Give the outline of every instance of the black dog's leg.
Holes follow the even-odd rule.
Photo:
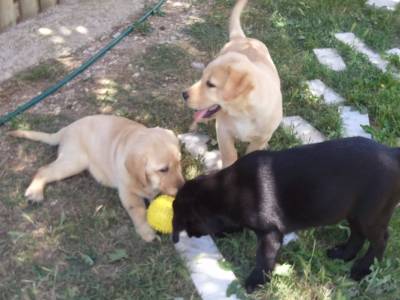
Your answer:
[[[354,222],[349,221],[349,225],[351,230],[350,236],[346,243],[336,246],[332,248],[327,251],[327,256],[332,259],[342,259],[345,261],[349,261],[355,258],[357,254],[361,249],[365,241],[365,237],[362,233],[358,225]]]
[[[258,241],[258,247],[256,257],[256,265],[252,272],[246,280],[245,285],[246,291],[249,293],[253,292],[258,285],[263,284],[268,280],[269,273],[273,270],[278,252],[282,244],[282,234],[278,230],[274,230],[266,233],[257,233]]]
[[[367,237],[370,242],[370,245],[366,254],[355,262],[351,270],[351,278],[357,281],[361,280],[362,278],[370,273],[370,267],[373,262],[375,257],[379,260],[381,260],[383,256],[384,250],[385,250],[388,238],[388,234],[387,229],[382,230],[381,228],[376,228],[367,234]]]

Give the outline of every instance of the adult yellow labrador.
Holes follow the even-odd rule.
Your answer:
[[[140,124],[125,118],[107,115],[94,115],[80,119],[52,134],[34,131],[26,131],[20,130],[9,132],[10,135],[43,142],[52,145],[59,145],[57,160],[39,169],[26,191],[25,196],[31,201],[40,203],[43,199],[43,191],[46,184],[55,181],[63,179],[87,170],[91,173],[96,180],[106,186],[117,188],[122,204],[131,218],[139,235],[147,242],[151,241],[155,238],[155,234],[146,221],[146,209],[143,198],[153,199],[159,192],[172,195],[176,194],[177,190],[184,182],[181,170],[179,141],[172,131],[158,127],[148,128]]]
[[[218,142],[224,168],[230,165],[238,158],[234,143],[236,139],[245,142],[249,142],[247,153],[267,147],[268,142],[281,121],[282,117],[282,100],[279,75],[266,46],[260,41],[246,37],[241,27],[240,15],[248,0],[238,0],[232,12],[230,20],[230,40],[222,49],[218,57],[211,62],[205,69],[200,80],[182,93],[184,99],[191,108],[197,110],[194,116],[195,123],[215,116]]]

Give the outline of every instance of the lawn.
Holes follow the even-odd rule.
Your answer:
[[[0,129],[2,140],[0,155],[4,168],[0,170],[0,261],[0,299],[171,299],[178,297],[198,299],[188,271],[166,235],[160,241],[147,245],[138,238],[126,213],[120,204],[116,191],[102,187],[85,173],[47,186],[44,204],[33,208],[26,204],[23,193],[36,169],[55,158],[56,150],[46,145],[5,137],[3,133],[12,128],[29,128],[47,131],[55,130],[78,118],[103,111],[125,116],[148,125],[167,127],[178,133],[187,132],[191,122],[191,112],[180,99],[180,92],[200,77],[200,72],[190,67],[193,61],[208,63],[227,39],[227,19],[234,0],[215,0],[208,6],[202,1],[192,1],[192,7],[205,14],[184,26],[181,33],[186,40],[160,44],[153,36],[158,27],[149,25],[140,34],[155,41],[145,45],[144,51],[115,50],[129,59],[129,66],[117,63],[106,72],[104,78],[91,76],[79,79],[61,92],[61,97],[74,90],[74,99],[58,103],[53,97],[32,112],[27,113]],[[370,131],[375,139],[389,145],[395,145],[400,134],[400,84],[389,75],[384,74],[368,63],[366,59],[335,39],[334,33],[352,31],[374,50],[381,53],[400,44],[400,8],[393,12],[369,8],[363,1],[319,0],[252,0],[242,19],[246,33],[265,42],[281,76],[285,115],[300,115],[331,139],[341,136],[341,123],[337,107],[328,106],[307,91],[305,80],[319,78],[343,96],[351,105],[369,113],[371,121]],[[303,231],[299,240],[283,248],[278,261],[279,265],[271,281],[250,297],[257,299],[398,299],[400,292],[400,260],[396,252],[400,247],[400,211],[396,211],[390,226],[390,239],[384,260],[375,264],[371,275],[358,284],[347,277],[352,264],[327,259],[325,252],[330,247],[346,239],[349,231],[345,224]],[[241,284],[254,264],[256,238],[250,231],[215,241]],[[15,92],[16,87],[31,89],[42,87],[67,71],[65,66],[45,61],[41,66],[23,72],[0,87],[0,95]],[[348,68],[340,73],[332,72],[318,63],[311,49],[334,46],[341,53]],[[270,143],[273,150],[291,147],[300,143],[290,133],[280,128]],[[187,179],[202,173],[201,163],[184,152],[183,167]],[[199,130],[215,139],[214,124],[200,125]],[[61,112],[54,114],[45,107],[59,107]],[[391,57],[392,66],[399,66],[398,58]],[[154,18],[174,22],[167,15]],[[210,148],[215,147],[212,139]]]

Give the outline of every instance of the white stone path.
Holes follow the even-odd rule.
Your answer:
[[[370,63],[374,65],[383,72],[389,72],[395,78],[400,80],[400,74],[399,70],[394,70],[390,68],[388,70],[389,61],[383,58],[378,54],[365,45],[365,43],[363,42],[351,32],[346,32],[342,33],[338,33],[334,35],[338,40],[351,47],[355,51],[359,53],[364,54],[370,62]],[[400,48],[394,48],[385,52],[389,55],[400,55]]]
[[[367,3],[369,5],[374,6],[379,8],[383,8],[391,10],[395,10],[397,4],[398,5],[400,2],[400,0],[368,0]]]
[[[342,125],[342,137],[361,136],[371,138],[371,135],[366,132],[361,126],[370,126],[368,114],[364,114],[348,106],[339,106],[338,109],[341,117]],[[310,91],[314,96],[321,97],[325,104],[331,105],[334,104],[339,104],[345,101],[345,99],[328,87],[321,81],[318,79],[316,80],[308,81],[308,87]],[[288,124],[293,123],[297,130],[300,133],[296,134],[296,129],[294,132],[299,139],[305,142],[301,135],[311,130],[308,123],[304,123],[301,117],[286,117],[283,122]],[[319,136],[317,133],[311,135]],[[295,121],[298,124],[294,124]]]
[[[184,260],[191,274],[192,281],[195,285],[198,292],[203,300],[226,299],[239,299],[234,295],[227,297],[226,293],[230,284],[237,279],[236,278],[233,272],[221,267],[220,261],[223,261],[223,257],[210,236],[204,236],[200,238],[189,238],[185,232],[180,233],[180,239],[179,243],[175,244],[175,248]]]
[[[281,126],[289,130],[304,144],[318,143],[326,140],[325,136],[306,121],[302,117],[298,116],[290,116],[288,117],[284,117]]]
[[[396,55],[400,57],[400,48],[395,48],[391,49],[385,52],[389,55]]]
[[[335,48],[320,48],[318,49],[313,49],[313,51],[320,63],[326,66],[335,71],[342,71],[346,69],[346,65],[344,61]]]
[[[339,112],[341,116],[343,128],[343,137],[360,136],[371,138],[371,135],[365,132],[362,126],[370,126],[368,114],[364,114],[359,112],[355,109],[348,106],[339,106]],[[335,34],[335,37],[342,42],[351,47],[357,52],[364,54],[370,62],[382,71],[386,73],[389,62],[373,51],[363,43],[360,39],[350,32],[348,32]],[[315,79],[307,82],[309,90],[314,96],[321,97],[327,105],[345,102],[345,99],[329,87],[324,84],[320,79]],[[345,69],[345,64],[339,53],[334,49],[328,48],[326,49],[315,49],[313,50],[316,55],[319,62],[334,71],[340,71]],[[386,53],[390,55],[400,55],[400,49],[395,48],[387,51]],[[399,75],[393,74],[396,78]]]
[[[345,101],[345,99],[334,91],[334,90],[327,86],[319,79],[316,79],[312,80],[306,82],[311,93],[311,94],[317,97],[323,97],[324,100],[326,104],[337,104],[341,103]]]
[[[343,130],[342,137],[360,136],[371,138],[373,137],[363,129],[363,126],[370,126],[368,114],[360,112],[349,106],[339,106],[339,112],[341,117]],[[381,57],[379,54],[373,51],[353,33],[349,32],[335,34],[335,37],[340,41],[353,48],[354,51],[364,54],[372,64],[385,73],[388,69],[389,62]],[[307,82],[310,92],[317,97],[321,97],[326,104],[338,104],[346,100],[332,89],[328,87],[319,79],[315,79]],[[337,51],[331,49],[327,52],[323,52],[325,56],[330,56],[328,60],[320,57],[321,49],[314,49],[314,52],[320,62],[335,71],[342,70],[343,68],[343,63],[341,58]],[[394,48],[385,52],[389,55],[400,55],[400,48]],[[400,78],[399,74],[391,73],[396,78]]]
[[[339,110],[341,117],[343,130],[342,135],[344,137],[360,136],[368,138],[372,138],[372,136],[364,130],[362,126],[370,126],[368,114],[364,114],[349,106],[339,106]]]
[[[335,34],[335,36],[338,40],[351,47],[357,52],[358,52],[367,56],[368,60],[374,65],[382,71],[385,72],[387,71],[387,67],[389,63],[388,61],[384,59],[377,53],[373,51],[362,42],[358,37],[356,37],[354,33],[350,32],[342,32],[344,33],[339,33]]]

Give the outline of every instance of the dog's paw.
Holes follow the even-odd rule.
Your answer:
[[[150,226],[146,224],[144,225],[143,225],[136,230],[137,232],[141,237],[144,241],[148,242],[152,242],[157,236],[154,230],[149,227]]]
[[[260,285],[264,284],[267,280],[267,278],[263,271],[259,269],[254,269],[246,280],[245,283],[245,288],[247,292],[247,293],[251,293]]]
[[[370,273],[371,273],[370,267],[368,266],[363,266],[365,265],[355,263],[351,270],[351,274],[350,276],[353,280],[358,281],[359,281]]]
[[[357,254],[357,251],[348,251],[350,250],[346,248],[346,245],[340,245],[338,246],[337,246],[327,250],[327,256],[331,259],[340,259],[346,261],[346,262],[354,259]]]
[[[342,246],[336,246],[332,248],[327,250],[327,254],[328,258],[333,259],[344,259],[344,247]]]
[[[29,204],[38,203],[42,202],[44,198],[43,191],[43,189],[41,188],[37,188],[31,185],[32,186],[29,186],[25,193],[25,197],[26,197]]]

